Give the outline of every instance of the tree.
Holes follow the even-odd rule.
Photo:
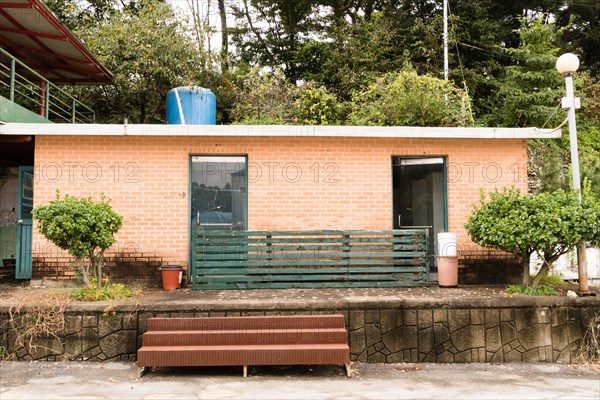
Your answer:
[[[576,51],[581,55],[583,67],[596,76],[600,76],[600,54],[597,50],[600,46],[600,8],[597,0],[578,0],[577,2],[565,1],[557,7],[555,14],[558,26],[567,26],[571,27],[561,35],[561,42],[563,50],[568,51]]]
[[[572,189],[572,181],[568,135],[560,139],[554,140],[536,140],[529,144],[529,151],[530,157],[529,164],[539,181],[537,192],[551,192],[559,189],[568,190]],[[589,125],[584,119],[582,124],[578,128],[578,137],[581,181],[588,184],[592,193],[596,198],[600,198],[600,128]]]
[[[463,126],[472,124],[467,109],[469,100],[467,94],[448,81],[444,81],[427,75],[421,76],[412,70],[406,69],[400,72],[387,74],[378,79],[365,90],[354,94],[352,100],[352,111],[348,118],[351,125],[403,126]]]
[[[595,80],[587,73],[575,75],[576,96],[581,96],[581,109],[577,111],[577,130],[581,177],[582,181],[589,181],[590,189],[596,198],[600,198],[600,83]],[[550,192],[560,188],[567,190],[572,189],[572,182],[570,164],[570,144],[568,134],[564,134],[560,139],[550,140],[546,139],[528,141],[530,171],[539,178],[539,190]]]
[[[350,101],[353,91],[364,90],[373,80],[385,73],[396,71],[402,67],[403,62],[408,60],[408,56],[402,53],[395,54],[397,48],[392,22],[382,13],[376,13],[369,18],[357,16],[355,22],[351,24],[343,21],[333,24],[328,35],[330,40],[326,41],[314,39],[299,47],[295,54],[296,67],[300,70],[304,79],[312,81],[323,86],[343,100]]]
[[[557,72],[555,68],[556,57],[559,51],[559,39],[570,27],[559,28],[555,23],[549,23],[547,14],[535,17],[518,18],[522,26],[518,31],[520,43],[518,48],[510,48],[504,50],[512,59],[513,65],[505,67],[506,74],[495,80],[498,87],[496,100],[489,96],[487,101],[493,111],[483,118],[486,124],[515,127],[532,126],[552,128],[558,126],[566,117],[566,113],[559,108],[560,98],[564,96],[564,80]],[[582,109],[578,113],[578,135],[582,177],[590,181],[596,196],[600,196],[600,148],[597,142],[600,119],[597,115],[600,108],[597,96],[600,91],[600,86],[587,72],[575,76],[578,95],[582,95]],[[564,135],[560,140],[532,140],[528,142],[529,158],[529,172],[539,180],[539,191],[551,192],[559,188],[569,190],[571,180],[569,176],[570,153],[568,135]]]
[[[61,199],[58,190],[55,198],[47,205],[38,205],[33,211],[33,217],[38,223],[39,232],[58,247],[69,252],[76,259],[82,275],[83,282],[90,287],[90,268],[99,288],[102,286],[102,270],[104,263],[104,252],[115,243],[114,234],[122,227],[123,217],[112,209],[110,202],[102,196],[100,202],[96,203],[90,198],[75,198],[68,195]]]
[[[278,70],[271,72],[261,71],[257,68],[253,68],[241,77],[239,93],[232,114],[233,123],[275,125],[299,123],[298,114],[296,108],[296,103],[299,98],[300,92],[299,88],[285,79],[282,72]]]
[[[96,110],[99,122],[121,122],[125,115],[133,122],[164,122],[164,93],[174,86],[197,83],[210,88],[217,94],[218,122],[229,123],[234,100],[233,81],[248,66],[282,71],[285,79],[294,84],[310,83],[333,94],[341,101],[351,101],[353,91],[361,91],[383,74],[399,70],[403,64],[410,63],[418,74],[441,78],[443,65],[441,1],[424,0],[241,0],[237,2],[186,0],[193,12],[191,30],[181,16],[174,15],[168,0],[47,0],[48,5],[83,39],[116,76],[114,88],[84,88],[82,99]],[[563,94],[562,81],[553,69],[556,52],[574,51],[582,58],[581,72],[587,71],[595,83],[600,69],[600,52],[595,51],[600,37],[600,10],[592,0],[581,0],[575,3],[564,0],[522,0],[501,2],[490,0],[450,0],[450,77],[460,87],[468,87],[477,125],[535,126],[553,126],[559,116],[549,119]],[[210,47],[211,33],[220,31],[222,44],[220,57]]]
[[[45,0],[46,4],[60,19],[64,23],[72,30],[80,30],[91,26],[95,24],[99,21],[108,19],[113,13],[118,12],[118,0]]]
[[[192,83],[204,84],[214,78],[215,72],[206,68],[206,54],[198,49],[190,33],[169,4],[156,0],[148,0],[140,3],[137,7],[127,8],[78,32],[92,51],[114,75],[113,86],[92,87],[79,89],[82,101],[97,111],[100,122],[122,123],[124,116],[132,123],[165,123],[165,102],[167,93],[171,88]]]
[[[226,73],[229,69],[229,29],[227,25],[227,14],[225,0],[217,0],[218,11],[220,23],[221,45],[220,55],[213,54],[212,37],[217,32],[217,28],[211,24],[211,17],[214,12],[213,6],[210,1],[198,0],[186,0],[188,5],[187,11],[191,18],[191,28],[196,41],[197,47],[201,52],[206,53],[208,57],[206,58],[207,66],[211,64],[214,58],[218,58],[220,62],[221,72]]]
[[[191,16],[192,22],[192,31],[199,49],[211,48],[211,36],[214,32],[214,28],[210,24],[209,18],[212,10],[204,8],[204,2],[200,0],[186,0],[188,5],[188,11]]]
[[[218,6],[220,19],[221,39],[221,50],[220,54],[221,62],[221,71],[225,73],[229,70],[229,30],[227,26],[227,14],[225,6],[225,0],[218,0]]]
[[[555,112],[562,93],[562,78],[556,73],[555,64],[559,48],[555,44],[560,31],[552,24],[546,23],[544,17],[532,18],[521,18],[521,27],[518,32],[521,40],[520,47],[505,49],[506,54],[513,58],[513,65],[505,67],[506,75],[498,79],[497,99],[491,99],[496,105],[493,112],[489,117],[488,124],[515,127],[538,126],[557,126],[560,122],[560,118]]]
[[[577,192],[560,190],[550,193],[541,193],[537,195],[522,195],[516,188],[506,189],[502,191],[497,190],[489,193],[489,199],[482,193],[479,206],[475,206],[472,214],[465,226],[473,242],[485,247],[490,247],[505,251],[520,258],[523,266],[523,285],[536,287],[553,262],[572,248],[587,242],[596,245],[600,245],[600,202],[586,189],[583,193],[583,199],[580,203]],[[530,255],[536,253],[544,263],[532,282],[529,272]]]
[[[263,66],[275,69],[282,69],[288,79],[294,82],[302,78],[302,74],[296,64],[295,55],[298,50],[312,35],[317,33],[319,19],[318,2],[314,0],[242,0],[231,5],[231,10],[236,22],[236,27],[232,32],[231,38],[241,62],[254,66]]]

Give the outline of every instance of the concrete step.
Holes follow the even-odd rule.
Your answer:
[[[190,345],[250,345],[273,344],[301,344],[320,343],[324,344],[339,343],[347,343],[347,331],[343,328],[328,328],[326,329],[276,329],[236,330],[211,330],[169,331],[148,331],[143,336],[143,346],[167,346]]]
[[[265,329],[314,329],[345,328],[343,315],[309,315],[307,316],[261,316],[239,317],[211,317],[189,318],[150,318],[148,321],[148,331],[203,330],[242,330]]]
[[[330,364],[345,365],[350,364],[349,353],[349,348],[347,344],[297,344],[295,345],[242,345],[228,346],[224,345],[206,346],[143,346],[138,352],[138,367],[153,366],[201,366],[205,365],[218,366],[238,366],[261,365],[326,365]]]
[[[144,368],[158,366],[243,366],[246,377],[248,365],[310,365],[331,364],[346,365],[347,376],[351,376],[349,344],[343,315],[302,315],[298,316],[207,317],[195,318],[149,318],[148,323],[148,331],[143,334],[143,345],[138,351],[138,373],[140,377]]]

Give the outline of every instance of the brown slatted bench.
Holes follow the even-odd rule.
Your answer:
[[[345,365],[347,377],[351,377],[350,353],[343,315],[307,315],[303,316],[212,317],[200,318],[149,318],[148,329],[143,335],[142,346],[138,351],[137,364],[138,376],[142,376],[144,369],[148,367],[225,366],[242,366],[246,378],[248,366],[271,365]]]

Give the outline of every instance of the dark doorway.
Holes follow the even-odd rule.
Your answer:
[[[393,225],[394,229],[417,227],[429,229],[430,239],[430,267],[435,270],[435,247],[437,233],[447,231],[447,222],[446,163],[444,157],[393,157],[392,161],[393,175]]]

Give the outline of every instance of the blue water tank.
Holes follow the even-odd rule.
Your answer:
[[[166,104],[167,124],[204,125],[216,125],[216,96],[212,93],[210,89],[203,88],[197,85],[178,87],[170,90],[167,95]]]

